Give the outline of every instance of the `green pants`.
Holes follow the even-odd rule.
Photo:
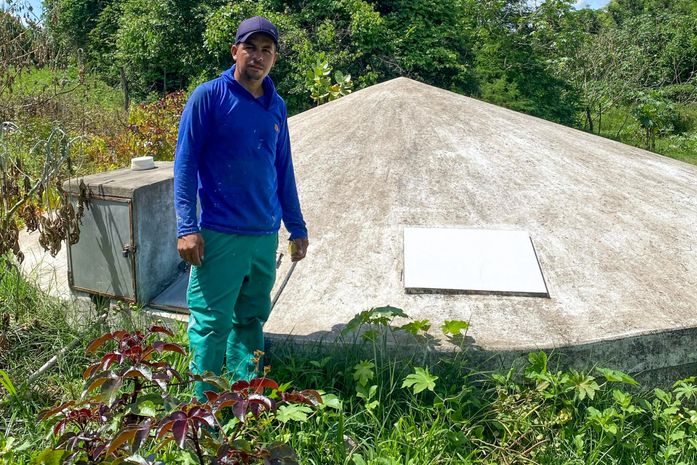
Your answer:
[[[187,295],[190,317],[188,330],[190,349],[192,356],[191,369],[193,373],[203,374],[206,370],[220,375],[225,360],[229,378],[233,381],[253,378],[257,367],[253,360],[255,351],[264,349],[263,326],[270,313],[271,302],[270,295],[275,279],[276,269],[275,264],[278,235],[249,236],[220,233],[203,229],[204,257],[201,267],[192,266]],[[209,384],[196,382],[195,395],[205,401],[204,390],[214,390]]]

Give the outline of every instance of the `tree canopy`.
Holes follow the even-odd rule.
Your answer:
[[[292,114],[311,107],[307,73],[320,62],[351,77],[356,90],[400,75],[568,125],[574,125],[599,133],[609,112],[620,107],[628,109],[626,115],[650,133],[678,131],[687,125],[673,106],[694,104],[697,99],[697,4],[692,0],[612,0],[604,10],[574,9],[574,0],[547,0],[536,6],[524,0],[241,0],[233,3],[220,0],[44,0],[44,25],[63,50],[81,48],[91,68],[109,83],[127,85],[137,100],[191,87],[215,76],[231,64],[230,50],[237,24],[245,17],[258,14],[269,17],[281,30],[281,59],[271,73]]]

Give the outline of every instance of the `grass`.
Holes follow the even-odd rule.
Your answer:
[[[108,327],[103,325],[93,326],[99,313],[95,307],[82,302],[64,302],[43,293],[21,276],[16,268],[0,270],[0,419],[0,429],[5,436],[20,439],[37,451],[46,441],[47,428],[37,428],[36,416],[43,409],[70,398],[78,398],[83,388],[82,372],[91,359],[85,355],[85,348],[88,342],[103,332]],[[75,340],[79,341],[77,347],[58,358],[56,365],[32,383],[27,383],[27,379],[63,348]],[[126,318],[117,313],[108,324],[123,327],[145,324],[128,314]],[[0,443],[0,463],[4,464],[2,456]]]
[[[319,344],[300,354],[293,346],[273,349],[271,360],[275,377],[303,386],[312,385],[325,390],[342,400],[342,408],[334,411],[326,408],[311,421],[296,424],[288,436],[301,455],[300,463],[323,464],[462,464],[473,463],[504,464],[509,463],[574,464],[695,463],[697,459],[697,439],[694,379],[678,381],[671,391],[641,389],[626,375],[611,369],[585,373],[553,370],[544,353],[531,354],[525,373],[490,374],[473,371],[465,353],[432,360],[430,364],[435,379],[433,389],[427,388],[418,393],[403,382],[414,372],[421,353],[406,359],[381,352],[374,361],[373,376],[367,384],[376,386],[376,393],[372,399],[361,398],[355,374],[365,352],[355,346],[329,347]],[[391,329],[382,334],[390,337]]]
[[[652,151],[659,154],[697,165],[697,103],[677,105],[677,115],[673,131],[669,134],[659,134],[656,140],[656,144]],[[631,109],[624,107],[615,107],[604,114],[600,136],[616,140],[626,144],[649,150],[646,144],[643,130],[631,116],[627,117]]]
[[[34,385],[27,385],[24,381],[65,345],[69,344],[79,334],[68,325],[67,305],[43,295],[18,276],[16,268],[1,271],[0,290],[1,307],[0,314],[0,369],[8,375],[0,391],[3,399],[0,403],[0,416],[4,420],[1,427],[6,435],[27,439],[31,444],[38,445],[41,437],[36,435],[36,423],[35,416],[39,409],[52,404],[66,395],[78,392],[81,387],[79,381],[80,367],[86,360],[81,351],[72,352],[60,360],[54,370]],[[14,396],[9,394],[13,386],[17,392]]]
[[[68,108],[73,105],[83,106],[89,110],[100,110],[104,112],[117,112],[123,110],[123,96],[121,91],[110,86],[89,72],[82,74],[77,67],[71,66],[64,69],[42,68],[31,68],[23,71],[17,75],[13,84],[12,95],[6,97],[15,102],[5,102],[5,104],[20,104],[29,105],[30,111],[32,102],[55,102],[61,106]],[[57,107],[48,109],[54,111]]]
[[[324,465],[457,464],[697,464],[697,387],[694,378],[679,380],[667,390],[641,388],[630,376],[607,368],[583,372],[557,369],[544,353],[531,353],[526,370],[503,373],[485,373],[474,370],[465,351],[439,357],[417,343],[423,340],[424,321],[407,331],[394,326],[394,318],[402,312],[389,307],[363,312],[347,325],[350,329],[337,344],[311,343],[301,347],[290,343],[272,344],[266,362],[272,366],[269,377],[300,389],[321,389],[325,403],[314,408],[303,406],[281,406],[275,418],[268,417],[248,428],[257,428],[255,439],[261,443],[283,442],[289,444],[298,455],[295,463]],[[74,328],[67,305],[42,295],[11,270],[0,281],[1,314],[5,341],[0,367],[10,378],[0,377],[3,399],[0,406],[4,436],[0,443],[0,456],[9,464],[34,464],[41,450],[51,445],[50,425],[36,422],[36,413],[60,401],[78,397],[82,386],[81,371],[88,361],[84,354],[85,342],[102,332],[124,326],[130,329],[144,326],[148,317],[126,306],[101,329]],[[81,345],[31,387],[21,382],[50,356],[78,336]],[[164,463],[183,463],[193,455],[169,445],[159,453]],[[392,346],[395,341],[408,341],[416,350],[407,353]],[[449,327],[454,341],[467,326],[462,324]],[[189,360],[179,356],[171,361],[183,372]],[[180,324],[175,340],[186,344],[185,327]]]

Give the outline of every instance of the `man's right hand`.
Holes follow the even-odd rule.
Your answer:
[[[201,266],[204,254],[204,240],[200,233],[193,233],[179,237],[177,246],[180,257],[185,261],[195,266]]]

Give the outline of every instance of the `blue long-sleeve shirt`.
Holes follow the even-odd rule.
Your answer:
[[[292,239],[308,236],[300,207],[292,162],[285,104],[268,76],[263,80],[264,96],[256,98],[234,79],[234,66],[219,77],[197,87],[189,98],[181,117],[174,166],[174,189],[178,236],[194,233],[203,228],[225,233],[249,235],[263,235],[277,232],[282,219]],[[201,203],[200,222],[197,217],[197,193]]]

